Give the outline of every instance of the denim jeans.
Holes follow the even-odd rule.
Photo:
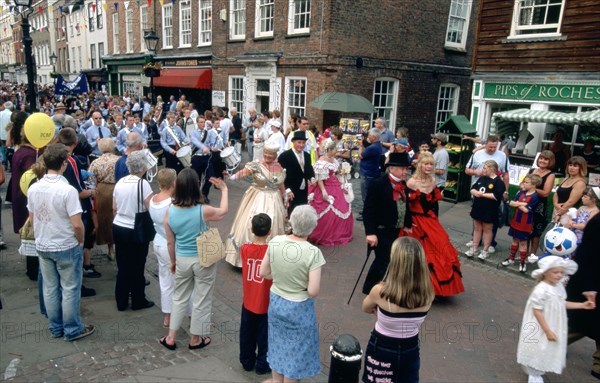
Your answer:
[[[83,265],[83,249],[79,245],[65,251],[49,252],[38,252],[43,281],[44,301],[49,322],[49,330],[53,337],[64,336],[65,339],[69,340],[79,335],[85,329],[80,317],[80,301]]]
[[[39,301],[40,311],[43,316],[47,317],[46,308],[44,303],[43,288],[43,278],[41,268],[38,268],[38,277],[37,281],[38,287],[38,291]]]
[[[412,338],[401,339],[384,336],[373,330],[365,354],[365,365],[363,375],[363,382],[374,382],[378,379],[385,378],[389,379],[394,382],[419,382],[420,356],[418,335]]]

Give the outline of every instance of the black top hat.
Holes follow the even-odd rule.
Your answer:
[[[408,153],[404,152],[401,153],[395,152],[389,154],[389,160],[386,165],[387,166],[391,166],[408,167],[410,166],[410,162]]]
[[[305,131],[299,130],[295,130],[297,131],[294,131],[291,141],[300,140],[307,140],[307,136]]]

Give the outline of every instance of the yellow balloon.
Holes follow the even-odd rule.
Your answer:
[[[26,138],[34,147],[39,149],[45,146],[53,139],[55,132],[55,126],[53,121],[46,113],[32,113],[26,120],[24,126],[24,130]]]
[[[30,169],[23,173],[19,182],[20,190],[22,191],[24,195],[27,195],[28,188],[30,187],[32,180],[36,179],[35,175],[31,169]]]

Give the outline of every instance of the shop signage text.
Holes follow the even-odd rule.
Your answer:
[[[595,104],[600,103],[600,86],[588,85],[567,85],[545,84],[521,84],[499,83],[485,83],[484,98],[489,99],[515,100],[518,101],[543,101],[562,102],[585,103],[591,103]]]
[[[183,59],[181,60],[166,60],[163,62],[164,66],[177,67],[189,67],[205,65],[209,62],[207,60],[191,59]]]

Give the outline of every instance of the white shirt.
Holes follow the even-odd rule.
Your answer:
[[[284,150],[285,152],[285,138],[283,134],[279,131],[277,131],[270,136],[266,142],[266,144],[271,144],[275,145],[275,144],[279,145],[279,149],[277,155],[278,157]]]
[[[229,118],[225,118],[221,120],[220,121],[219,126],[222,131],[225,130],[229,135],[230,129],[231,129],[233,125],[231,120]]]
[[[486,150],[484,149],[478,151],[472,155],[466,167],[476,170],[482,170],[485,162],[489,160],[494,160],[498,165],[498,170],[502,173],[508,172],[509,165],[509,161],[504,152],[496,150],[492,155],[488,154]],[[473,175],[471,182],[471,187],[480,177]]]
[[[82,212],[77,190],[69,184],[64,176],[52,174],[46,174],[41,180],[33,184],[29,189],[27,194],[28,200],[27,208],[34,218],[33,225],[37,251],[50,252],[65,251],[79,245],[70,218]]]
[[[12,113],[12,111],[6,109],[0,112],[0,139],[2,140],[6,140],[8,136],[8,132],[6,131],[6,127],[9,122],[10,122],[10,118]]]
[[[117,213],[112,223],[125,228],[134,229],[135,215],[138,211],[137,190],[137,185],[140,178],[134,175],[129,175],[120,179],[115,186],[113,193],[113,204],[116,208]],[[151,186],[146,180],[142,180],[142,197],[139,211],[146,211],[145,207],[141,205],[152,192]]]

